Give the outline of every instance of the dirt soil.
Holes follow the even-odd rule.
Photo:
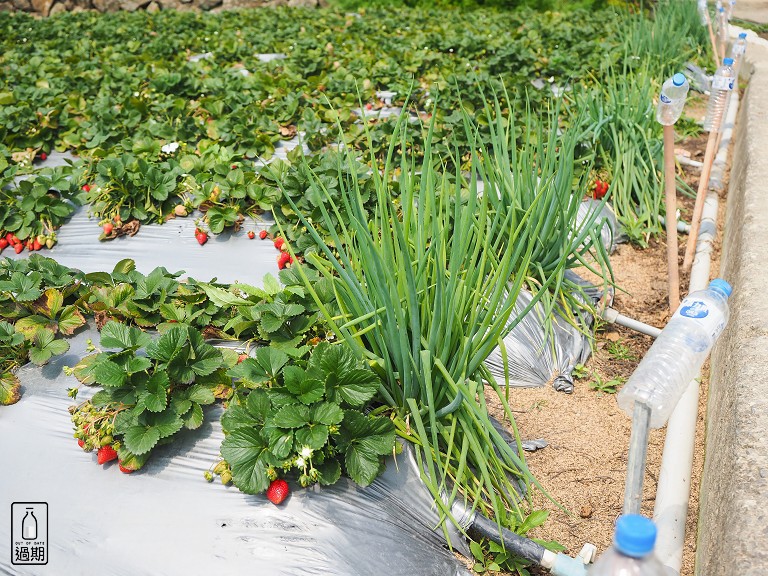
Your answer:
[[[556,392],[550,384],[544,388],[516,389],[510,394],[511,404],[522,439],[546,439],[548,447],[528,455],[529,467],[552,498],[566,509],[561,509],[540,492],[534,495],[535,508],[550,510],[549,521],[528,536],[557,541],[565,546],[569,554],[576,555],[584,543],[594,543],[601,554],[611,543],[615,520],[621,513],[625,483],[631,419],[618,408],[615,394],[599,389],[598,382],[605,383],[615,379],[626,380],[652,343],[652,339],[622,327],[607,324],[597,331],[594,353],[585,365],[585,376],[576,380],[573,395]],[[613,306],[623,314],[661,328],[669,318],[665,238],[650,239],[648,248],[642,249],[628,244],[621,245],[611,260],[618,288]],[[706,407],[708,369],[705,365],[701,389],[696,437],[691,495],[681,576],[693,576],[699,489],[704,456],[704,419]],[[642,514],[652,516],[665,433],[664,429],[651,431],[643,498]],[[695,137],[676,144],[689,151],[693,159],[702,160],[707,137]],[[683,220],[690,221],[694,201],[677,194]],[[698,168],[687,168],[683,178],[695,191],[698,185]],[[716,276],[719,270],[720,246],[718,237],[713,256],[712,275]],[[682,264],[687,235],[678,234],[679,263]],[[721,232],[724,219],[725,199],[721,198],[719,222]],[[688,278],[681,275],[681,297],[687,292]],[[502,419],[502,411],[491,409],[493,415]]]

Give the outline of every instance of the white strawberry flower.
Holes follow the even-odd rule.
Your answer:
[[[304,446],[301,451],[300,453],[301,457],[306,459],[311,457],[313,452],[312,449],[307,446]]]
[[[172,142],[162,146],[161,151],[165,154],[172,154],[178,150],[179,146],[179,142]]]
[[[300,457],[297,457],[295,461],[295,463],[296,467],[301,468],[302,468],[305,466],[305,462],[304,458]]]

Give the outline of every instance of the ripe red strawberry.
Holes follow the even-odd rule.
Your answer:
[[[249,239],[254,239],[255,237],[255,232],[253,231],[248,231],[247,235]]]
[[[236,164],[232,164],[231,167],[232,171],[233,170],[237,168],[237,165]]]
[[[23,250],[24,249],[24,245],[22,243],[18,243],[14,245],[14,249],[16,254],[20,254]]]
[[[287,266],[286,265],[290,263],[291,258],[289,254],[285,252],[284,252],[279,255],[277,259],[278,267],[279,269],[283,269]]]
[[[99,465],[107,463],[118,458],[117,453],[111,445],[107,445],[100,448],[97,453],[97,462]]]
[[[86,184],[82,186],[82,190],[86,192],[90,192],[91,188],[92,187],[88,184]]]
[[[281,479],[276,479],[271,482],[266,492],[266,496],[273,504],[278,505],[284,501],[290,492],[289,486],[285,480]]]
[[[266,230],[264,229],[263,229],[259,232],[259,236],[262,240],[266,239],[268,234]]]
[[[206,232],[198,229],[195,234],[195,236],[197,240],[200,245],[204,245],[208,240],[208,236]]]
[[[38,251],[42,248],[42,245],[36,238],[33,243],[33,250]]]
[[[246,354],[241,354],[238,356],[238,360],[237,362],[238,364],[242,362],[248,358],[248,355]]]
[[[103,231],[105,235],[110,235],[113,231],[114,227],[112,223],[108,222],[103,225]]]
[[[277,237],[274,242],[274,245],[276,249],[281,250],[285,242],[283,238],[279,237]]]
[[[118,465],[119,470],[123,473],[128,474],[133,473],[135,470],[127,468],[122,465],[122,462],[119,462]]]
[[[18,237],[14,234],[11,234],[11,238],[10,238],[9,242],[14,245],[20,243],[20,241]]]
[[[373,108],[373,105],[371,103],[367,103],[366,106],[366,110],[370,110],[369,111]]]
[[[0,238],[0,252],[2,252],[9,244],[5,237],[1,237],[3,238]]]
[[[81,438],[82,439],[78,439],[77,443],[80,448],[84,448],[85,443],[83,439]]]
[[[44,152],[40,154],[40,156],[41,160],[45,161],[47,158],[47,154]]]

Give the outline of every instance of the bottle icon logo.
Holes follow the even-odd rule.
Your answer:
[[[34,508],[26,508],[26,513],[22,521],[22,538],[25,540],[36,540],[37,536],[37,520],[34,515]]]
[[[44,565],[48,563],[48,529],[49,525],[48,506],[47,502],[14,502],[11,506],[11,565]]]
[[[681,316],[692,318],[703,318],[708,317],[709,311],[705,302],[700,301],[696,300],[688,305],[681,308],[680,312]]]
[[[660,99],[662,103],[669,104],[673,101],[662,92],[661,94],[660,92]]]

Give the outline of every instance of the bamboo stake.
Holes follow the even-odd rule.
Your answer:
[[[666,229],[667,243],[669,302],[670,314],[674,314],[680,303],[679,273],[678,262],[678,247],[676,205],[676,172],[674,146],[674,125],[664,125],[663,130],[666,209]]]
[[[703,209],[709,181],[710,174],[715,154],[716,145],[718,138],[719,130],[712,130],[709,134],[695,203],[693,215],[691,221],[691,227],[687,242],[685,256],[683,264],[683,269],[686,273],[690,270],[695,252]]]

